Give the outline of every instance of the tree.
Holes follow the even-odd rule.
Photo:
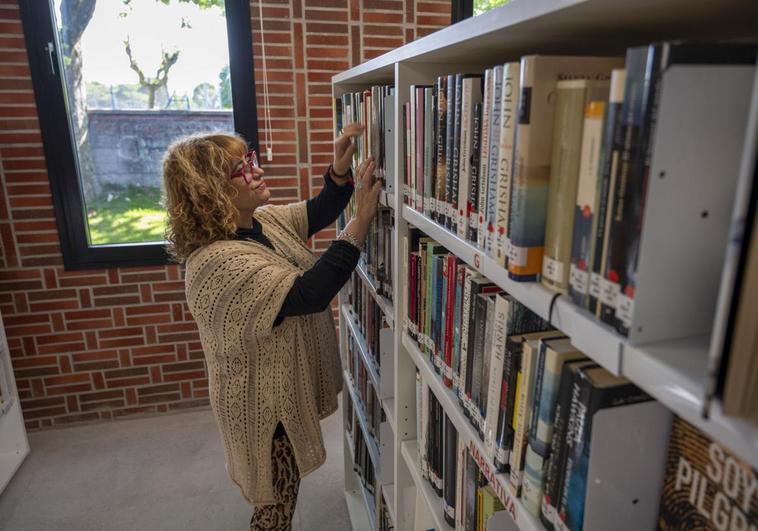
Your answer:
[[[219,94],[221,107],[225,109],[232,109],[232,97],[229,65],[225,65],[222,69],[219,75]]]
[[[210,83],[205,82],[199,84],[193,89],[192,102],[195,108],[202,109],[215,109],[219,107],[216,87]]]
[[[131,50],[130,40],[128,37],[124,42],[126,52],[130,62],[130,68],[137,73],[139,85],[148,91],[148,108],[153,110],[155,103],[155,95],[158,90],[167,85],[168,73],[172,66],[177,62],[179,55],[179,51],[168,53],[162,50],[162,57],[161,62],[157,70],[155,77],[147,77],[134,59]]]

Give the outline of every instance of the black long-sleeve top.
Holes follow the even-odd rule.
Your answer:
[[[342,240],[334,240],[330,246],[310,269],[297,278],[286,297],[273,326],[279,325],[285,317],[315,313],[325,310],[341,288],[349,279],[359,260],[360,252],[356,247]],[[348,204],[354,188],[352,182],[341,186],[334,183],[328,169],[324,176],[325,184],[320,193],[306,202],[308,222],[308,233],[309,237],[333,223]],[[253,217],[252,228],[237,228],[236,239],[246,239],[256,241],[274,250],[273,245],[263,232],[261,223]]]

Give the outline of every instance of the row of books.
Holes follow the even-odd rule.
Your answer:
[[[360,264],[371,278],[378,293],[390,301],[393,299],[393,250],[392,238],[395,226],[394,213],[391,208],[379,206],[377,213],[370,226],[362,254]],[[347,222],[353,215],[355,204],[354,195],[338,220],[338,226],[340,230],[346,226]]]
[[[428,481],[435,493],[443,499],[445,520],[452,526],[469,531],[484,531],[487,520],[493,513],[504,509],[503,504],[476,463],[469,450],[458,437],[457,431],[434,394],[422,380],[417,369],[416,378],[417,426],[418,442],[418,463],[424,480]]]
[[[348,334],[347,343],[348,350],[347,363],[347,368],[351,381],[360,403],[355,405],[355,409],[360,409],[365,416],[368,425],[369,435],[374,438],[378,445],[380,441],[380,424],[386,420],[384,411],[375,389],[370,378],[366,367],[356,345],[353,336]]]
[[[372,461],[363,433],[354,421],[351,433],[353,448],[353,469],[359,478],[369,500],[368,507],[370,513],[368,517],[374,520],[376,512],[376,496],[381,493],[378,489],[378,476],[376,472],[375,464]]]
[[[404,201],[494,258],[515,281],[541,281],[551,289],[571,294],[572,300],[627,335],[633,313],[639,245],[644,225],[646,187],[652,156],[658,99],[663,71],[678,63],[701,64],[755,64],[755,46],[676,44],[664,43],[628,49],[626,57],[581,57],[532,55],[477,73],[440,76],[434,85],[412,85],[404,109]]]
[[[380,366],[380,330],[389,327],[382,310],[357,272],[353,272],[351,280],[348,284],[349,288],[348,301],[350,305],[354,322],[358,327],[364,339],[368,352],[369,357],[374,360],[377,371]]]
[[[497,471],[508,474],[510,488],[514,495],[523,497],[525,507],[535,515],[541,515],[546,526],[582,530],[587,466],[593,415],[601,409],[650,401],[649,397],[627,380],[612,375],[580,353],[560,331],[554,330],[547,323],[431,239],[411,230],[408,244],[409,298],[407,332],[429,357],[444,384],[457,394],[461,408],[483,442],[487,459]],[[439,489],[437,449],[445,447],[439,440],[448,430],[436,434],[445,412],[436,412],[439,403],[429,397],[431,463],[430,476]]]
[[[392,193],[394,189],[394,178],[386,178],[394,165],[394,128],[395,90],[393,86],[384,85],[357,92],[346,93],[334,100],[333,111],[333,122],[335,126],[335,134],[339,137],[344,126],[354,122],[359,122],[366,126],[366,132],[355,141],[356,149],[353,161],[353,167],[357,168],[361,162],[371,155],[376,163],[376,177],[380,179],[385,183],[386,191]]]
[[[382,496],[380,501],[379,514],[378,531],[394,531],[395,527],[388,507],[384,496]]]

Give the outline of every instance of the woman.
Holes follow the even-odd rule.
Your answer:
[[[186,293],[188,305],[196,321],[208,367],[210,401],[222,435],[227,472],[254,508],[251,530],[290,529],[300,478],[322,465],[326,456],[319,421],[335,411],[342,380],[334,324],[329,304],[354,270],[377,206],[380,184],[373,176],[375,165],[370,159],[357,168],[356,215],[317,261],[306,244],[309,237],[334,222],[348,203],[354,188],[350,165],[355,148],[350,138],[362,133],[363,125],[351,124],[335,142],[334,161],[325,174],[325,185],[318,197],[284,206],[265,206],[270,196],[255,156],[239,136],[220,134],[197,135],[179,140],[169,148],[162,164],[168,214],[167,238],[170,252],[177,260],[186,262]]]

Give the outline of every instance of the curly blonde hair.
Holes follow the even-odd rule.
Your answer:
[[[194,250],[218,240],[234,238],[238,213],[233,201],[238,193],[231,183],[229,177],[240,156],[247,151],[247,144],[240,136],[232,134],[210,133],[192,135],[179,139],[169,146],[163,160],[164,201],[168,216],[165,238],[169,255],[178,262],[183,263]]]

